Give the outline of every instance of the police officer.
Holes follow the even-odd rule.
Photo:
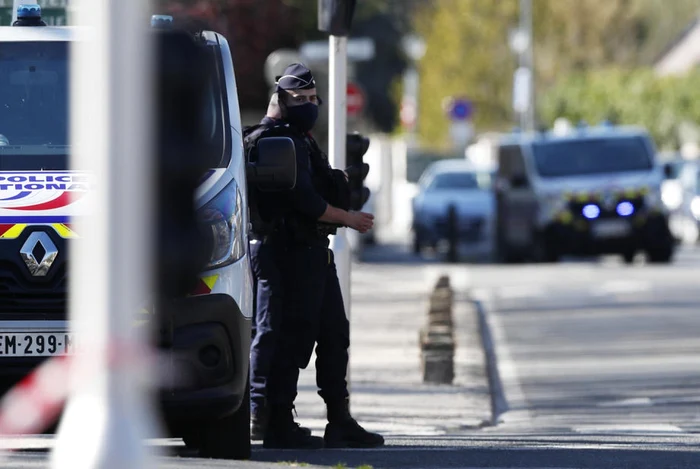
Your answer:
[[[268,396],[271,405],[270,419],[264,441],[266,447],[294,447],[295,427],[289,424],[289,415],[296,397],[299,370],[306,367],[316,346],[316,379],[320,395],[326,403],[328,423],[324,435],[325,447],[373,447],[383,445],[384,437],[364,430],[349,413],[349,396],[345,379],[348,363],[349,328],[332,252],[329,248],[329,235],[339,226],[348,226],[362,233],[372,228],[373,216],[365,213],[345,211],[342,207],[349,208],[349,186],[344,172],[330,168],[327,156],[323,153],[309,132],[317,121],[319,100],[312,73],[302,64],[291,64],[277,82],[278,101],[283,121],[288,123],[297,154],[298,180],[289,213],[284,216],[284,229],[288,242],[282,270],[287,304],[267,386]]]
[[[318,98],[315,94],[313,78],[309,74],[308,81],[303,82],[302,74],[297,71],[298,66],[292,66],[278,81],[276,93],[272,96],[266,117],[256,126],[245,130],[244,137],[249,158],[254,159],[255,143],[261,138],[272,136],[286,136],[293,139],[297,155],[297,184],[291,193],[265,193],[251,188],[251,216],[253,227],[250,246],[251,260],[256,282],[255,330],[251,350],[251,387],[252,439],[258,439],[265,436],[265,445],[269,447],[316,448],[324,444],[320,438],[310,436],[310,431],[293,422],[292,414],[294,395],[282,412],[277,404],[271,427],[268,422],[271,416],[269,402],[278,402],[269,394],[270,365],[277,346],[281,342],[280,333],[286,306],[285,289],[281,278],[287,259],[290,236],[304,234],[285,225],[285,221],[290,214],[301,214],[310,220],[322,219],[326,222],[345,225],[363,232],[371,227],[371,215],[346,212],[327,203],[314,187],[314,169],[311,165],[311,153],[307,133],[315,121],[315,115],[311,120],[305,112],[310,104],[317,113]],[[286,87],[313,90],[311,94],[293,99],[286,91]]]
[[[269,416],[269,410],[266,397],[266,386],[284,311],[284,298],[281,274],[278,265],[283,262],[286,244],[281,232],[285,210],[285,204],[280,204],[274,195],[259,191],[251,184],[249,202],[252,228],[249,234],[250,257],[254,280],[254,315],[250,362],[251,410],[251,440],[263,440]],[[281,114],[277,101],[277,93],[272,98],[266,115],[259,124],[244,130],[244,140],[247,156],[251,160],[255,160],[256,144],[259,139],[272,136],[281,136],[289,132],[289,127],[281,119]],[[299,435],[299,446],[305,446],[303,436],[311,434],[310,430],[298,426],[299,431],[304,435]]]

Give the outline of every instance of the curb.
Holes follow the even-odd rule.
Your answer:
[[[470,294],[467,299],[474,307],[477,313],[482,346],[485,354],[486,372],[490,391],[491,407],[491,426],[497,426],[501,422],[501,416],[509,410],[508,403],[505,394],[502,380],[499,372],[497,355],[491,326],[488,316],[488,312],[482,302],[476,299]]]

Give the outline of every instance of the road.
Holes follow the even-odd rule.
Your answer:
[[[700,383],[700,295],[697,275],[700,264],[700,254],[697,250],[683,249],[674,266],[624,265],[615,258],[595,262],[571,262],[555,265],[496,268],[490,266],[472,269],[474,295],[479,299],[493,339],[499,392],[494,396],[499,425],[484,432],[506,438],[516,435],[523,444],[565,445],[586,455],[586,448],[619,448],[616,462],[593,459],[590,466],[580,459],[571,467],[696,467],[700,466]]]
[[[278,467],[281,460],[332,467],[341,462],[352,468],[366,463],[374,468],[502,468],[548,468],[645,469],[700,468],[700,261],[700,250],[684,248],[672,266],[624,265],[615,258],[597,261],[570,261],[555,265],[498,266],[494,265],[452,266],[453,271],[463,271],[479,307],[486,329],[496,426],[472,428],[437,436],[397,435],[389,438],[387,447],[380,450],[268,451],[255,447],[254,463],[226,462],[212,464],[193,458],[166,459],[161,467]],[[418,268],[419,260],[399,251],[386,251],[373,259],[382,265],[363,264],[364,269],[385,269],[393,262],[396,274],[387,289],[398,288],[410,269]],[[43,467],[42,456],[34,456],[21,465],[1,467]],[[192,456],[178,449],[180,456]]]

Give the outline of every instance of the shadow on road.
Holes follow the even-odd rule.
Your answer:
[[[445,441],[443,446],[391,446],[381,449],[351,450],[322,450],[313,452],[290,450],[282,451],[255,449],[253,460],[270,462],[287,461],[330,467],[342,464],[349,468],[368,465],[374,469],[447,468],[537,468],[654,469],[699,468],[700,464],[700,451],[687,443],[674,446],[664,442],[663,449],[655,448],[653,444],[641,445],[629,443],[616,448],[571,447],[577,444],[571,441],[566,448],[554,447],[557,443],[551,440],[507,441],[493,441],[499,447],[485,448],[474,445],[491,446],[489,442],[481,439],[477,442],[466,439],[459,445]]]

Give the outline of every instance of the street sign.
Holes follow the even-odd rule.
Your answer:
[[[445,110],[449,119],[455,122],[459,122],[468,120],[472,117],[473,111],[473,104],[468,100],[464,98],[448,98],[445,104]]]
[[[372,38],[355,38],[347,40],[347,59],[351,61],[365,61],[373,59],[375,54],[375,44]],[[310,62],[316,62],[328,60],[329,56],[329,45],[327,41],[312,41],[301,44],[299,51],[304,60]]]
[[[347,112],[348,116],[353,117],[357,116],[363,111],[365,103],[365,99],[364,94],[361,88],[357,85],[353,83],[347,83],[347,95],[346,99],[347,105]]]

